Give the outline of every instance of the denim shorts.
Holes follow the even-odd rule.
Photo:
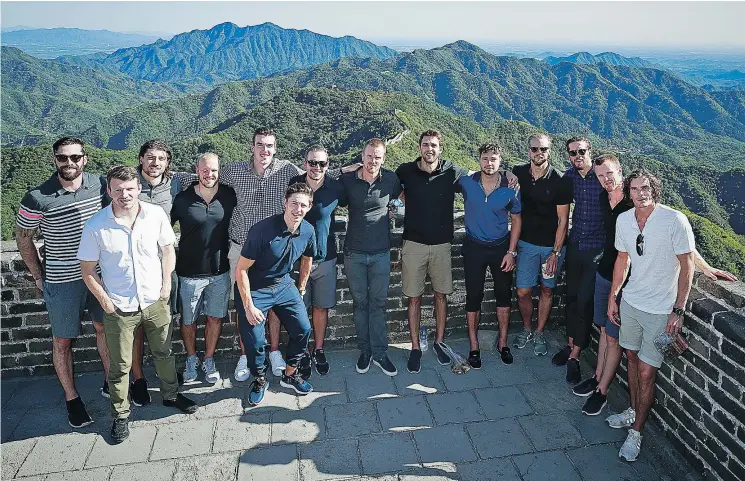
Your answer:
[[[201,314],[217,318],[224,318],[228,312],[228,299],[230,287],[230,274],[226,272],[219,275],[199,278],[187,277],[179,277],[180,283],[180,298],[183,312],[182,319],[184,325],[192,325]]]
[[[83,280],[79,280],[60,283],[43,282],[43,295],[46,305],[53,336],[58,338],[73,339],[80,335],[83,315],[86,309],[94,322],[102,323],[104,313],[98,301],[88,289]]]
[[[554,277],[547,279],[543,278],[541,265],[546,262],[554,247],[550,246],[539,246],[520,240],[517,249],[518,255],[516,261],[516,286],[518,289],[523,288],[531,288],[535,286],[540,282],[544,286],[551,289],[556,287],[558,277],[563,266],[566,253],[566,247],[562,248]]]
[[[608,305],[608,299],[611,289],[612,283],[596,273],[595,283],[594,306],[594,323],[600,327],[605,327],[606,334],[618,340],[619,334],[619,327],[608,319],[607,313]],[[620,302],[620,296],[617,302]]]
[[[312,307],[330,309],[336,305],[336,282],[337,278],[336,259],[313,264],[311,270],[305,294],[303,298],[306,308]]]

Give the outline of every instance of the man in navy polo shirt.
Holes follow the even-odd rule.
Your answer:
[[[502,146],[496,141],[491,141],[479,146],[479,154],[481,171],[458,179],[465,201],[465,219],[466,237],[462,246],[466,291],[466,311],[470,349],[468,360],[470,366],[475,369],[481,369],[481,361],[478,338],[478,327],[484,291],[486,268],[490,268],[493,280],[499,331],[498,348],[503,363],[511,364],[513,360],[507,341],[507,334],[511,301],[512,271],[515,266],[516,251],[521,229],[521,204],[519,192],[509,187],[506,175],[498,171],[501,161]],[[508,213],[512,221],[512,228],[508,228]]]
[[[300,374],[297,368],[306,350],[310,331],[310,324],[300,291],[305,291],[315,250],[316,240],[313,227],[303,219],[311,207],[314,191],[306,184],[297,183],[288,187],[285,192],[284,213],[271,216],[255,224],[249,231],[236,267],[235,299],[238,318],[238,326],[246,353],[249,369],[255,378],[250,387],[248,403],[254,407],[263,400],[267,384],[265,372],[266,319],[269,309],[273,310],[289,334],[286,357],[288,361],[279,384],[304,395],[312,391],[312,387]],[[301,258],[298,285],[294,284],[290,275],[293,264]]]
[[[328,374],[330,367],[323,350],[323,346],[328,318],[328,310],[336,305],[336,267],[337,251],[335,239],[331,232],[334,220],[334,212],[338,206],[347,206],[347,196],[343,185],[337,180],[327,175],[329,163],[327,149],[320,145],[313,145],[307,150],[305,164],[306,174],[293,177],[288,184],[305,183],[314,191],[312,206],[304,218],[314,227],[317,243],[317,250],[311,267],[308,288],[302,293],[306,308],[312,307],[312,318],[314,342],[314,350],[311,357],[317,372],[322,375]],[[311,374],[310,364],[303,362],[300,369],[306,380]],[[309,360],[305,356],[304,361]]]

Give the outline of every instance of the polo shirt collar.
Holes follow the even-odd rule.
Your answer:
[[[363,177],[363,171],[364,167],[365,166],[361,167],[356,171],[356,175],[357,179],[365,181]],[[383,172],[383,171],[382,167],[381,167],[377,176],[372,182],[381,180]]]
[[[421,155],[415,159],[415,164],[418,170],[429,175],[432,175],[440,173],[446,170],[450,167],[450,162],[447,160],[439,159],[438,167],[430,173],[428,173],[422,169],[420,165],[420,161],[422,160]]]
[[[554,168],[550,163],[545,173],[540,177],[532,180],[536,180],[536,181],[541,179],[548,178],[552,173],[555,169]],[[532,179],[532,162],[530,165],[529,163],[529,175],[530,173]]]
[[[296,237],[300,235],[301,225],[302,227],[302,222],[298,227],[297,232],[291,232],[287,226],[286,222],[285,222],[283,214],[277,214],[277,221],[281,229],[281,233],[282,237],[288,236],[292,237]]]
[[[57,172],[55,172],[50,179],[53,183],[56,191],[58,195],[63,195],[67,193],[74,193],[78,190],[90,188],[90,182],[88,182],[87,176],[85,172],[81,172],[81,185],[76,191],[69,191],[64,188],[61,183]]]

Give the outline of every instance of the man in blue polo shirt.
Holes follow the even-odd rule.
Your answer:
[[[271,308],[285,327],[289,335],[286,357],[288,361],[279,384],[304,395],[312,391],[312,387],[300,374],[297,368],[306,351],[310,330],[310,324],[300,291],[305,291],[315,250],[316,241],[313,227],[303,219],[312,205],[313,191],[307,184],[298,183],[288,187],[285,192],[284,213],[271,216],[255,224],[249,231],[236,267],[236,280],[235,295],[239,331],[246,353],[249,369],[255,378],[250,387],[248,403],[254,407],[263,400],[267,384],[265,373],[266,317]],[[299,279],[296,287],[289,275],[297,259],[301,259]]]
[[[502,146],[496,141],[491,141],[479,146],[479,154],[481,171],[458,179],[458,184],[464,196],[466,237],[462,246],[466,291],[466,311],[470,349],[468,360],[470,366],[475,369],[481,369],[481,361],[478,338],[478,327],[484,291],[486,268],[490,268],[493,280],[499,331],[498,349],[503,363],[510,364],[514,361],[506,341],[511,303],[512,271],[515,267],[516,251],[521,229],[521,204],[519,192],[509,187],[506,175],[498,171],[501,161]],[[508,225],[508,213],[512,223],[512,229]]]
[[[333,216],[337,206],[347,206],[347,196],[343,185],[337,180],[327,175],[329,163],[327,149],[320,145],[313,145],[307,150],[305,164],[306,174],[291,178],[288,184],[305,183],[314,191],[312,206],[304,218],[314,227],[317,244],[317,250],[311,266],[308,289],[302,292],[306,308],[312,307],[312,317],[314,344],[314,350],[311,356],[317,372],[322,375],[328,374],[330,367],[325,355],[323,346],[328,318],[328,310],[336,305],[336,267],[337,251],[335,239],[331,232],[334,220]],[[303,362],[300,368],[303,376],[307,379],[311,372],[309,363]],[[303,361],[308,361],[307,356]]]

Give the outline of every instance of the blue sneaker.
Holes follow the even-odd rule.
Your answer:
[[[250,386],[248,398],[248,404],[252,406],[256,406],[263,401],[265,393],[268,383],[266,377],[261,376],[254,379]]]
[[[188,356],[185,363],[185,367],[183,373],[183,382],[191,382],[196,381],[197,377],[197,369],[196,369],[199,364],[199,360],[197,356],[193,355],[194,356]]]
[[[289,376],[283,373],[280,383],[281,386],[292,389],[298,394],[303,395],[310,393],[313,389],[310,383],[303,378],[298,369],[293,374]]]

